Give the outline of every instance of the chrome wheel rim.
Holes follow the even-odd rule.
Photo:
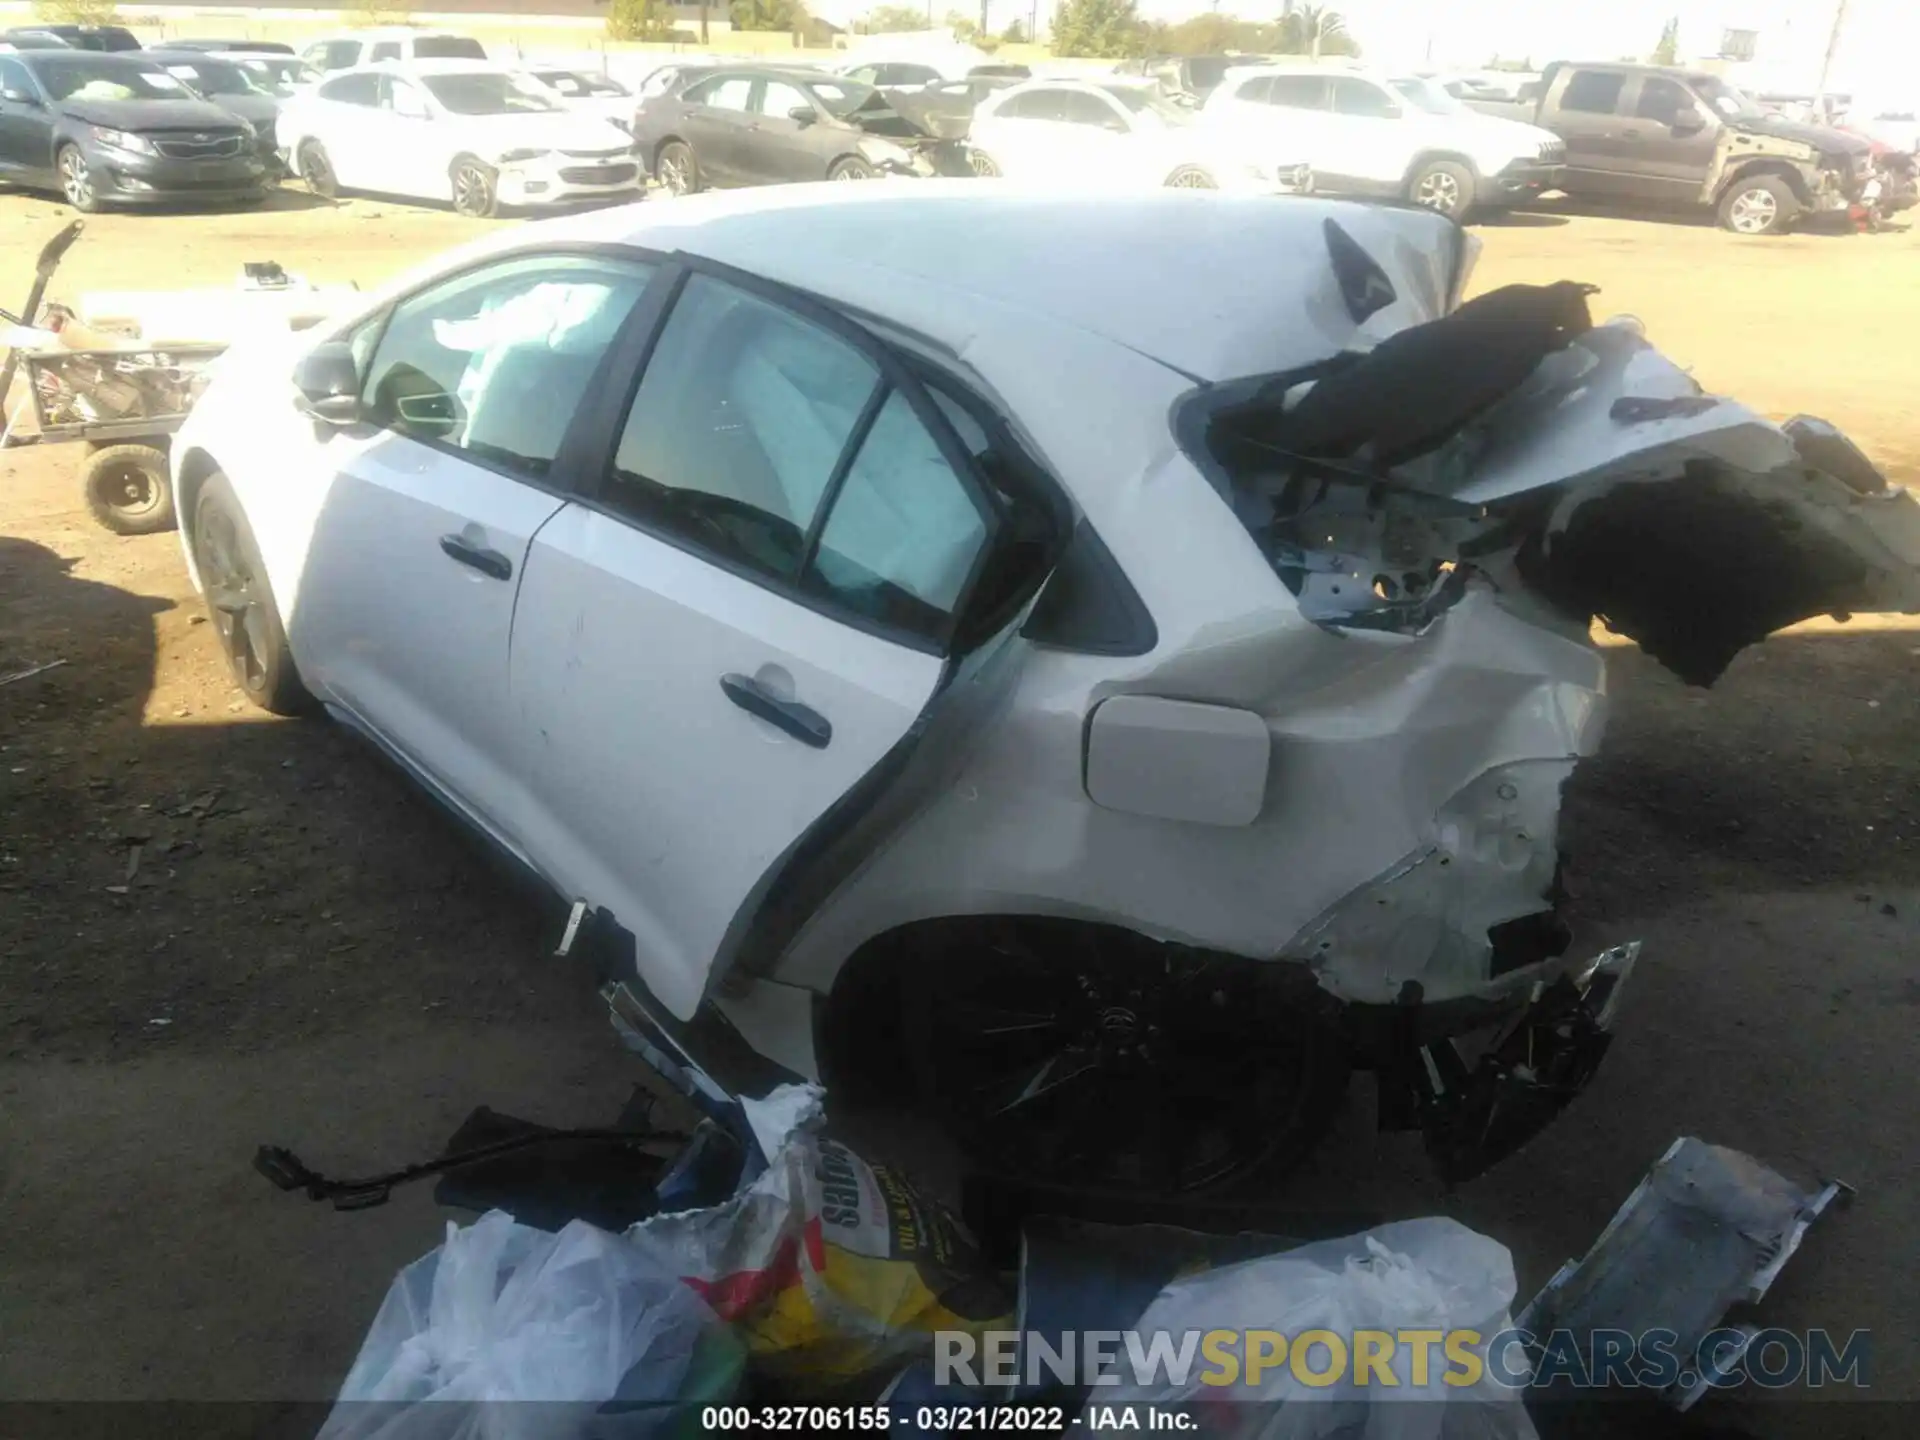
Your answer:
[[[659,177],[663,186],[673,195],[685,195],[690,188],[690,177],[688,167],[679,150],[671,147],[660,155],[658,166]]]
[[[307,147],[301,154],[301,176],[311,192],[323,195],[332,188],[332,174],[330,165],[324,155],[315,148]]]
[[[1431,172],[1422,178],[1416,193],[1416,199],[1419,204],[1451,215],[1458,207],[1460,199],[1460,187],[1454,177],[1444,172]]]
[[[1169,188],[1189,188],[1209,190],[1218,188],[1210,175],[1200,169],[1186,169],[1176,173],[1168,182]]]
[[[472,216],[484,216],[491,207],[492,185],[488,177],[474,165],[463,165],[456,171],[454,179],[454,206],[459,212]]]
[[[62,189],[69,202],[76,208],[84,208],[92,202],[93,195],[89,168],[84,158],[78,151],[69,150],[62,158],[60,166]]]
[[[837,182],[861,182],[875,177],[863,167],[856,165],[843,165],[837,169],[830,178]]]
[[[970,152],[969,158],[970,167],[976,176],[984,178],[999,178],[1002,172],[991,157],[979,152]]]
[[[1773,226],[1778,216],[1778,205],[1770,191],[1756,188],[1744,192],[1735,197],[1730,207],[1730,220],[1734,229],[1742,233],[1762,233]]]

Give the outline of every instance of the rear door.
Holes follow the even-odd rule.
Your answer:
[[[517,818],[527,808],[513,750],[507,666],[515,599],[531,538],[565,501],[564,444],[578,404],[653,272],[639,260],[584,253],[524,255],[490,262],[414,293],[354,337],[363,360],[363,423],[333,431],[319,455],[328,476],[290,626],[303,669],[329,698],[508,844],[520,848]]]
[[[704,181],[710,184],[730,185],[742,183],[748,173],[746,155],[749,126],[755,122],[749,111],[756,80],[751,75],[723,74],[698,80],[682,96],[685,109],[680,127],[693,150]]]
[[[979,475],[943,413],[891,354],[835,316],[743,278],[694,270],[670,311],[635,393],[615,397],[600,485],[539,530],[527,562],[512,645],[511,699],[522,726],[522,770],[541,799],[529,852],[578,897],[607,908],[634,934],[642,978],[678,1017],[693,1015],[717,958],[727,958],[775,873],[821,820],[907,740],[943,681],[954,627],[1000,526]]]
[[[1567,145],[1566,188],[1570,193],[1613,195],[1626,193],[1628,181],[1622,173],[1628,74],[1622,70],[1572,68],[1558,78],[1549,102],[1552,127]]]
[[[380,189],[389,161],[381,152],[378,135],[381,77],[374,73],[350,73],[325,81],[317,88],[309,109],[311,137],[322,144],[339,183],[346,188]]]

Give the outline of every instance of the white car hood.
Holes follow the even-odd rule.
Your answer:
[[[546,149],[579,152],[601,152],[628,149],[630,138],[603,119],[576,112],[564,111],[555,113],[460,117],[457,123],[464,142],[488,154],[490,158],[502,152],[521,149]]]

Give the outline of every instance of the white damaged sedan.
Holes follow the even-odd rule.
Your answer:
[[[1832,429],[1811,420],[1781,426],[1699,388],[1627,322],[1592,324],[1585,286],[1510,286],[1462,304],[1474,241],[1438,215],[1362,204],[1183,191],[1053,197],[959,183],[763,188],[501,231],[392,285],[334,326],[228,352],[172,449],[188,561],[240,684],[275,712],[318,706],[377,746],[577,914],[622,1028],[713,1093],[756,1090],[783,1073],[915,1094],[997,1167],[1162,1192],[1193,1189],[1303,1155],[1355,1064],[1380,1073],[1384,1120],[1421,1129],[1447,1175],[1472,1175],[1535,1134],[1592,1073],[1635,951],[1580,952],[1556,916],[1560,789],[1603,730],[1606,670],[1588,628],[1599,615],[1692,683],[1709,684],[1742,646],[1817,613],[1920,609],[1920,510]]]

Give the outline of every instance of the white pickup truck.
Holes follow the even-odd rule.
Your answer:
[[[1298,64],[1231,69],[1203,108],[1202,123],[1261,137],[1272,147],[1311,165],[1317,192],[1402,197],[1462,220],[1472,211],[1506,208],[1557,187],[1566,155],[1563,141],[1545,129],[1475,113],[1432,81],[1322,65]]]

